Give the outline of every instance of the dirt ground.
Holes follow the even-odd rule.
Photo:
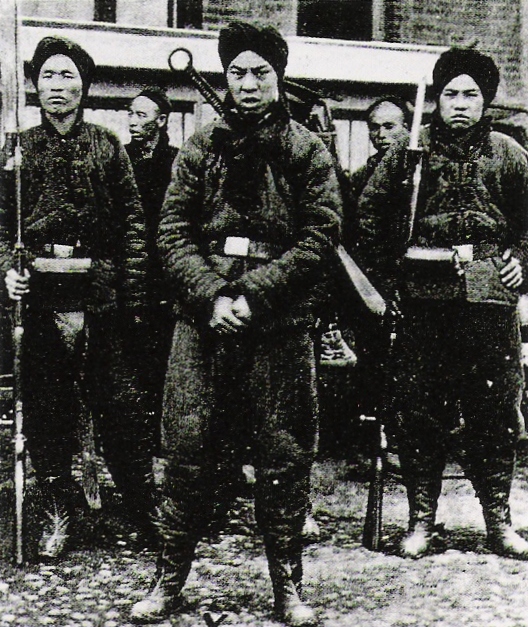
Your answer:
[[[498,557],[486,551],[483,518],[471,487],[454,466],[447,470],[437,519],[444,529],[437,553],[414,562],[397,556],[397,547],[406,527],[407,508],[404,490],[394,477],[387,482],[384,503],[383,552],[369,552],[360,545],[369,483],[358,480],[353,465],[343,461],[321,461],[315,466],[313,476],[313,510],[322,532],[318,542],[307,546],[305,562],[305,593],[319,613],[323,627],[464,627],[528,627],[528,563]],[[115,521],[82,545],[57,564],[40,564],[18,569],[4,563],[0,568],[0,626],[33,627],[50,624],[59,627],[129,627],[129,607],[145,593],[154,572],[154,553],[138,547],[130,530]],[[255,527],[251,500],[241,499],[228,529],[219,536],[199,545],[198,557],[185,590],[186,604],[181,615],[158,624],[165,626],[197,627],[207,625],[205,614],[217,622],[224,613],[223,625],[241,627],[270,627],[277,625],[272,616],[272,595],[262,544]],[[528,472],[524,465],[517,470],[512,497],[513,522],[528,538]]]

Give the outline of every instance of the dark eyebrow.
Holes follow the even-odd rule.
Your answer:
[[[266,65],[247,67],[241,67],[234,65],[229,69],[240,72],[251,71],[253,72],[258,71],[263,71],[268,69],[268,66]]]

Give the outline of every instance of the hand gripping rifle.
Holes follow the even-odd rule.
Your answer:
[[[13,172],[15,185],[16,235],[14,252],[15,268],[20,275],[24,273],[24,249],[22,237],[21,186],[21,168],[22,154],[20,142],[20,113],[24,104],[24,83],[23,62],[20,55],[20,17],[17,0],[2,0],[0,7],[0,22],[2,42],[1,70],[2,78],[2,119],[5,138],[4,150],[7,156],[5,169]],[[15,303],[13,322],[13,350],[14,354],[13,373],[15,429],[14,437],[15,469],[14,477],[15,491],[15,561],[19,566],[24,560],[24,544],[23,540],[24,524],[25,456],[25,439],[23,433],[23,404],[21,388],[22,369],[23,315],[24,302],[20,300]]]
[[[319,135],[329,149],[339,169],[339,165],[335,137],[335,129],[328,103],[316,92],[294,81],[286,79],[284,83],[286,88],[288,102],[295,118],[312,131]],[[370,312],[382,317],[386,311],[385,301],[367,277],[343,247],[339,244],[337,252],[338,259],[348,278]],[[213,88],[193,66],[193,57],[191,52],[185,48],[177,48],[169,55],[168,64],[174,73],[185,72],[201,94],[220,116],[224,116],[224,112],[221,100]]]
[[[364,419],[368,421],[376,428],[374,436],[376,451],[372,459],[371,477],[363,535],[363,545],[370,550],[377,551],[381,548],[382,528],[382,515],[384,480],[384,459],[386,454],[387,442],[383,422],[379,417],[369,417]],[[409,227],[407,235],[407,242],[411,239],[416,213],[422,173],[422,158],[423,152],[419,145],[419,137],[423,114],[426,88],[425,76],[418,84],[408,149],[408,160],[413,168],[409,220]],[[385,414],[390,411],[391,403],[390,393],[391,379],[391,356],[397,330],[396,328],[399,312],[393,310],[391,319],[387,322],[390,324],[390,338],[388,347],[389,357],[385,365],[384,388],[382,407]]]

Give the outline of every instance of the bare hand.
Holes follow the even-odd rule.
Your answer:
[[[232,310],[239,319],[245,321],[250,321],[252,313],[245,297],[246,296],[241,295],[234,301],[232,306]]]
[[[219,296],[214,304],[213,314],[209,324],[210,327],[222,334],[231,334],[235,333],[246,326],[246,322],[238,316],[235,309],[233,308],[234,302],[232,298],[225,296]]]
[[[502,257],[503,261],[507,262],[505,266],[500,271],[501,282],[507,287],[513,289],[520,287],[524,280],[522,266],[520,260],[517,258],[512,256],[512,251],[509,249],[505,251]]]
[[[8,293],[9,298],[12,300],[19,301],[23,296],[29,292],[29,281],[30,275],[28,270],[24,268],[24,274],[20,275],[13,267],[6,274],[5,279],[5,283]]]

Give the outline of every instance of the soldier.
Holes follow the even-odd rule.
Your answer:
[[[283,79],[289,48],[275,28],[233,22],[219,34],[219,53],[228,84],[224,120],[212,123],[194,135],[178,155],[162,212],[159,245],[176,300],[176,324],[166,383],[162,429],[164,453],[168,460],[160,510],[161,550],[152,591],[131,610],[135,622],[154,622],[178,609],[198,541],[204,536],[215,509],[226,512],[236,494],[241,462],[250,447],[255,473],[255,514],[263,535],[278,617],[290,626],[313,625],[315,612],[301,600],[302,560],[302,530],[309,502],[310,475],[316,434],[315,362],[312,335],[312,292],[334,251],[339,232],[340,196],[331,156],[316,136],[290,118],[285,101]]]
[[[366,113],[370,140],[376,152],[368,158],[367,162],[357,170],[350,174],[350,181],[353,197],[357,200],[382,157],[393,144],[403,141],[407,138],[409,125],[409,111],[405,101],[395,96],[383,96],[370,105]]]
[[[38,42],[30,67],[42,111],[42,124],[21,133],[23,235],[28,264],[22,275],[15,271],[12,252],[16,235],[12,181],[2,167],[0,231],[0,260],[8,301],[25,299],[23,362],[24,434],[43,498],[44,524],[39,549],[40,557],[58,557],[66,547],[69,524],[75,522],[75,485],[71,476],[77,419],[80,409],[80,390],[96,418],[106,461],[131,517],[140,525],[149,528],[149,512],[153,509],[152,491],[147,480],[152,464],[135,374],[125,366],[121,329],[136,324],[145,302],[144,275],[145,256],[143,214],[130,162],[122,145],[114,135],[103,128],[83,121],[82,111],[94,71],[94,61],[84,49],[66,38],[50,36]],[[73,268],[80,257],[89,268],[84,274],[44,272],[49,257]]]
[[[484,112],[496,94],[500,76],[493,59],[472,49],[451,49],[440,56],[433,71],[433,90],[437,106],[431,125],[423,133],[423,174],[415,220],[410,216],[409,189],[403,183],[409,175],[405,145],[395,146],[382,160],[364,190],[359,209],[361,254],[385,288],[399,284],[403,319],[395,348],[397,380],[395,393],[400,411],[395,426],[403,478],[406,486],[410,510],[409,531],[401,546],[403,556],[418,558],[431,550],[437,505],[447,453],[456,444],[467,477],[471,480],[483,510],[489,546],[497,554],[528,560],[528,543],[512,529],[509,502],[518,432],[518,414],[522,383],[519,325],[516,307],[520,290],[526,287],[528,251],[528,155],[513,139],[492,130]]]
[[[174,324],[168,290],[163,277],[163,270],[157,247],[157,234],[162,203],[170,180],[172,164],[179,149],[170,145],[167,128],[171,105],[165,91],[156,87],[144,88],[132,101],[129,110],[129,126],[131,142],[125,146],[131,161],[143,206],[146,225],[146,246],[148,259],[147,272],[148,307],[144,329],[140,341],[135,333],[130,342],[136,345],[134,357],[139,366],[143,387],[149,395],[149,408],[152,419],[151,429],[155,440],[155,448],[159,448],[159,434],[163,388]]]

